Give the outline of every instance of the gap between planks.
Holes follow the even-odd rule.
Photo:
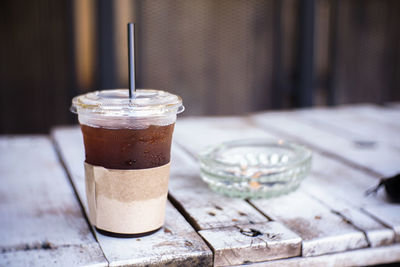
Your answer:
[[[272,131],[280,135],[297,141],[313,147],[318,151],[323,151],[324,154],[329,154],[330,158],[342,161],[343,159],[346,164],[358,170],[364,171],[364,184],[363,182],[364,192],[378,182],[378,178],[382,176],[381,172],[385,172],[385,166],[388,165],[389,174],[398,169],[398,165],[396,160],[392,160],[387,163],[382,159],[382,155],[377,151],[361,150],[354,152],[356,148],[350,144],[352,140],[348,140],[348,133],[343,132],[343,134],[338,136],[326,129],[322,129],[316,128],[316,125],[305,119],[306,115],[311,116],[318,116],[311,114],[321,112],[320,110],[302,110],[302,111],[275,113],[262,113],[251,116],[250,119],[254,124],[268,131]],[[392,213],[400,214],[400,209],[399,205],[389,203],[381,191],[376,197],[372,196],[370,198],[375,198],[377,202],[368,203],[361,208],[367,214],[372,214],[374,218],[393,229],[396,234],[396,239],[399,240],[400,236],[400,216],[391,216]],[[379,164],[372,169],[371,166],[367,166],[365,162],[373,160],[373,157],[377,158]],[[323,112],[331,112],[333,119],[337,111],[330,109],[324,109]],[[386,214],[379,212],[378,206],[385,205]],[[400,156],[399,152],[390,151],[395,158]],[[353,172],[355,177],[361,176]],[[377,215],[385,215],[387,216],[383,217]],[[341,154],[336,153],[339,150]],[[353,112],[358,109],[354,108]],[[375,178],[371,180],[371,176]],[[369,180],[369,184],[365,183]],[[360,188],[352,188],[356,190]],[[364,152],[367,156],[363,155]]]
[[[93,237],[96,241],[98,243],[94,228],[91,225],[87,214],[85,210],[85,208],[79,196],[76,188],[73,183],[72,178],[62,157],[60,149],[56,141],[55,141],[53,136],[50,136],[50,138],[57,156],[57,158],[60,164],[63,168],[65,175],[68,179],[70,185],[73,190],[76,199],[79,204],[82,213],[91,232]],[[105,256],[103,250],[102,252],[105,258]]]
[[[283,260],[279,260],[249,264],[248,267],[278,267],[282,266],[291,267],[318,267],[322,266],[333,267],[366,266],[374,265],[379,266],[383,264],[397,263],[400,262],[400,247],[399,243],[394,245],[375,248],[368,248],[331,254],[312,257],[297,257]]]
[[[104,253],[111,266],[131,265],[134,266],[151,265],[178,264],[182,266],[201,265],[207,266],[212,264],[212,255],[211,251],[197,233],[192,228],[178,211],[168,202],[166,209],[166,221],[164,227],[156,233],[146,237],[126,239],[121,239],[104,236],[96,232],[94,232]],[[79,128],[75,127],[55,128],[52,133],[54,139],[58,144],[61,155],[70,174],[74,185],[86,211],[87,207],[85,192],[83,164],[84,159],[83,144]]]
[[[74,195],[73,190],[68,182],[63,169],[58,162],[56,154],[49,138],[45,136],[2,136],[0,140],[0,149],[8,152],[0,155],[0,172],[2,176],[0,194],[2,199],[0,206],[0,213],[8,216],[0,216],[2,253],[0,255],[0,262],[5,263],[35,266],[43,266],[45,262],[58,261],[61,265],[65,257],[76,264],[85,265],[108,265],[97,243],[91,234]],[[85,251],[85,255],[72,253],[72,251]],[[25,254],[30,254],[32,258],[26,258]]]
[[[205,145],[213,144],[230,139],[253,137],[268,136],[263,130],[259,130],[249,126],[248,124],[244,123],[245,120],[241,118],[197,118],[191,119],[180,120],[177,125],[175,136],[177,140],[180,140],[180,144],[185,145],[187,150],[191,151],[193,153],[197,152]],[[361,231],[356,234],[357,241],[351,245],[351,239],[348,239],[348,246],[355,248],[358,246],[366,246],[368,243],[362,243],[363,238],[365,240],[364,234]],[[327,251],[321,250],[318,252],[310,250],[302,250],[306,254],[327,253]],[[271,217],[271,215],[268,211],[264,211],[259,205],[255,205],[265,214]],[[321,206],[317,206],[319,210],[325,210]],[[355,234],[357,231],[355,228],[354,230]],[[312,243],[310,243],[310,248],[312,247]],[[212,137],[212,139],[208,138],[206,137]],[[329,211],[324,213],[331,213]],[[341,217],[337,220],[340,221]],[[184,139],[187,142],[183,142]],[[329,215],[334,217],[335,215]],[[349,236],[348,238],[353,238]]]
[[[244,200],[225,197],[211,191],[199,177],[197,167],[192,156],[178,147],[175,142],[172,154],[171,180],[170,185],[170,197],[178,208],[199,232],[203,238],[212,249],[214,254],[214,266],[220,266],[291,257],[300,255],[301,249],[301,238],[278,222],[270,221],[260,213],[249,203]],[[186,168],[177,168],[180,166],[186,166]]]

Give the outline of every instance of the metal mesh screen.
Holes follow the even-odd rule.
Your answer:
[[[172,91],[182,96],[188,108],[185,114],[238,114],[268,107],[269,97],[271,91],[273,18],[274,1],[256,0],[244,1],[233,1],[227,0],[219,1],[207,0],[183,1],[168,0],[164,1],[143,1],[135,4],[135,8],[138,20],[138,30],[140,43],[138,44],[139,58],[138,80],[140,87],[149,88],[164,88]]]

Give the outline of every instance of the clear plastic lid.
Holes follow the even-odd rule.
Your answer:
[[[136,90],[134,99],[129,99],[129,93],[128,89],[114,89],[110,90],[106,90],[96,91],[74,97],[72,101],[71,111],[80,115],[122,116],[137,117],[160,116],[170,114],[177,114],[184,111],[184,107],[182,104],[182,100],[179,96],[160,90],[142,89]]]

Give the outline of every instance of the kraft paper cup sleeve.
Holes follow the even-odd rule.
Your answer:
[[[167,198],[170,163],[159,167],[154,168],[131,170],[120,170],[110,169],[85,163],[86,190],[89,210],[89,216],[90,222],[98,228],[104,230],[117,233],[124,233],[131,234],[147,232],[159,228],[163,225],[165,216],[165,207]]]

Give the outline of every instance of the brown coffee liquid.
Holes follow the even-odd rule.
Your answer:
[[[97,127],[92,127],[85,125],[81,125],[84,141],[86,162],[93,165],[100,166],[111,169],[141,169],[157,167],[169,163],[170,159],[170,152],[172,136],[174,124],[163,126],[152,125],[145,129],[113,129]]]

